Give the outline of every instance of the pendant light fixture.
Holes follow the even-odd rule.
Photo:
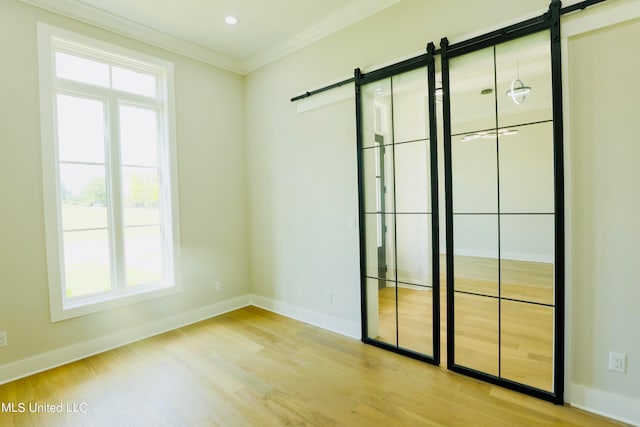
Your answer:
[[[512,81],[510,89],[506,93],[507,96],[511,97],[514,103],[519,105],[524,103],[527,94],[531,92],[532,88],[524,85],[519,76],[519,61],[517,64],[517,78]]]

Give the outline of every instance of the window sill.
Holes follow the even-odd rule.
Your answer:
[[[63,303],[62,307],[51,305],[51,321],[52,323],[113,309],[127,305],[150,300],[179,293],[181,289],[177,284],[168,286],[151,288],[147,287],[121,294],[108,294],[100,296],[93,296]]]

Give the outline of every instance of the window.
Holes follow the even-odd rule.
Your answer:
[[[176,278],[178,238],[176,169],[173,127],[173,67],[171,63],[40,23],[39,28],[40,83],[45,211],[51,311],[52,320],[56,321],[178,291]]]

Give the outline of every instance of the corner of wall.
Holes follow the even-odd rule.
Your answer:
[[[634,425],[640,425],[640,401],[635,400],[624,396],[593,388],[578,384],[570,383],[568,388],[570,398],[568,403],[572,406],[593,413]]]
[[[335,317],[279,301],[257,295],[250,295],[251,305],[306,323],[356,339],[360,340],[361,328],[360,324]]]

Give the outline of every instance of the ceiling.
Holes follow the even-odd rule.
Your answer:
[[[247,74],[291,52],[358,21],[401,0],[161,0],[19,0],[27,3],[87,22],[238,73]],[[237,17],[238,23],[232,26],[225,23],[224,18],[229,15]]]

